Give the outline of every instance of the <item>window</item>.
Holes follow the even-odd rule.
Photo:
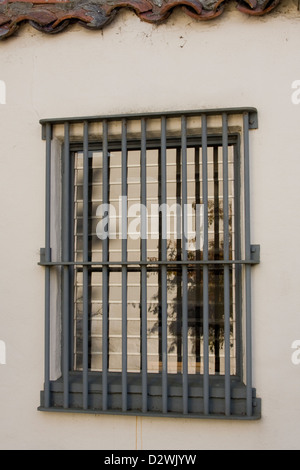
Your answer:
[[[46,244],[40,260],[46,271],[45,386],[41,399],[41,410],[74,411],[192,417],[259,418],[260,403],[252,386],[251,331],[251,266],[259,262],[259,246],[250,245],[249,129],[257,128],[256,109],[249,108],[138,115],[42,120],[43,132],[46,143]]]

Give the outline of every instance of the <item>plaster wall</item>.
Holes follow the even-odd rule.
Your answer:
[[[76,26],[61,35],[47,36],[25,25],[17,35],[0,44],[0,79],[6,83],[6,101],[0,104],[0,339],[6,345],[6,364],[0,364],[0,448],[5,449],[244,449],[299,449],[300,417],[300,367],[292,363],[292,342],[300,338],[300,254],[299,247],[300,105],[292,103],[292,83],[300,78],[299,47],[300,14],[292,2],[288,2],[268,16],[261,18],[250,18],[230,8],[218,20],[199,23],[177,10],[164,25],[154,26],[141,22],[132,12],[125,10],[119,13],[115,21],[102,32],[91,32]],[[258,109],[259,129],[251,132],[251,180],[252,244],[261,244],[261,263],[253,268],[253,357],[254,385],[262,402],[262,419],[255,422],[146,418],[46,413],[38,412],[39,394],[43,386],[44,270],[38,266],[40,247],[44,246],[45,145],[41,138],[40,118],[44,118],[203,108],[237,107],[252,106]]]

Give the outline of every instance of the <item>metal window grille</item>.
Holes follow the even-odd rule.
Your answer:
[[[82,118],[41,120],[46,147],[46,239],[40,264],[45,267],[45,380],[40,409],[48,411],[71,411],[193,417],[258,418],[260,414],[260,403],[252,386],[251,305],[251,266],[259,262],[259,246],[250,245],[250,224],[249,130],[257,128],[257,114],[254,108],[241,109],[209,110]],[[54,380],[51,373],[57,352],[53,343],[53,305],[59,305],[57,292],[61,292],[61,376]],[[59,158],[62,177],[61,189],[55,188],[53,166],[57,142],[62,148]],[[60,228],[61,240],[55,241],[53,225],[57,224],[57,213],[61,216]],[[54,271],[57,279],[54,294],[52,277]]]

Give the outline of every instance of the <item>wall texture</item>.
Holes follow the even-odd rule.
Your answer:
[[[6,104],[0,104],[0,237],[0,340],[6,344],[6,364],[0,364],[0,447],[4,449],[142,449],[218,449],[222,448],[299,449],[300,415],[299,399],[300,383],[300,367],[292,363],[292,342],[300,338],[299,242],[300,106],[292,103],[292,83],[300,78],[299,51],[300,14],[293,2],[289,1],[264,18],[247,17],[230,6],[220,18],[207,23],[198,22],[176,10],[165,24],[157,26],[141,22],[132,12],[125,10],[102,32],[91,32],[74,25],[69,32],[54,36],[47,36],[34,30],[29,26],[22,27],[16,35],[0,44],[0,79],[6,83]],[[252,106],[258,109],[259,129],[251,132],[252,243],[261,244],[261,264],[253,268],[253,327],[254,385],[262,402],[262,420],[255,422],[235,422],[200,420],[177,420],[145,418],[50,414],[38,412],[39,393],[43,385],[43,369],[44,271],[38,264],[40,247],[44,246],[44,144],[38,119],[45,118],[168,110]]]

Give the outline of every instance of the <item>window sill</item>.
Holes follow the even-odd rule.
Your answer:
[[[108,373],[108,411],[102,410],[102,396],[101,373],[89,373],[89,407],[86,411],[82,406],[83,397],[82,390],[82,373],[71,373],[69,379],[69,407],[64,409],[64,386],[62,378],[50,383],[51,401],[49,409],[44,406],[44,392],[41,392],[41,406],[37,409],[41,411],[116,415],[183,418],[208,419],[255,420],[261,419],[261,400],[257,398],[255,388],[252,392],[253,411],[252,416],[248,416],[246,410],[246,387],[237,377],[231,376],[231,415],[225,415],[225,393],[224,376],[210,376],[210,411],[208,415],[204,414],[203,383],[203,375],[189,375],[189,414],[184,414],[182,410],[182,376],[178,374],[169,374],[168,379],[168,413],[162,413],[161,407],[162,399],[161,374],[148,374],[148,410],[145,414],[142,410],[142,379],[141,374],[127,373],[128,385],[128,411],[122,411],[122,375],[118,373]]]

